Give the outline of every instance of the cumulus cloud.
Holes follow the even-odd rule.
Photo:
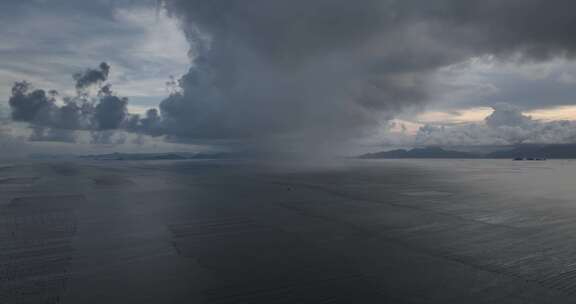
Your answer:
[[[502,103],[494,106],[493,107],[494,110],[492,114],[485,118],[485,122],[487,126],[494,127],[508,126],[511,127],[519,127],[528,126],[533,123],[532,118],[523,114],[518,107],[508,104]]]
[[[76,89],[81,90],[91,86],[97,84],[105,82],[108,78],[110,71],[110,66],[104,62],[100,64],[99,69],[88,69],[81,73],[76,73],[73,77],[76,81]]]
[[[99,89],[97,97],[91,97],[86,89],[92,86],[97,86],[107,80],[110,69],[108,64],[102,63],[99,70],[91,69],[87,70],[83,73],[75,74],[76,86],[78,90],[78,95],[71,97],[63,97],[62,104],[58,104],[58,92],[52,90],[47,92],[41,89],[34,89],[30,83],[24,81],[15,83],[12,89],[12,95],[9,101],[12,120],[19,122],[26,122],[30,124],[33,130],[30,140],[35,141],[50,141],[75,142],[75,130],[85,130],[92,131],[96,142],[107,142],[114,130],[123,128],[129,116],[127,109],[128,99],[116,95],[112,90],[110,84],[103,85]]]
[[[535,120],[523,114],[518,107],[507,104],[499,104],[493,107],[494,112],[486,118],[484,123],[474,123],[449,126],[440,126],[426,125],[421,127],[413,139],[412,144],[418,146],[487,146],[529,144],[543,144],[576,143],[576,121],[558,121],[544,122]]]
[[[95,124],[95,128],[99,130],[112,130],[119,129],[125,121],[128,114],[127,109],[128,99],[124,97],[117,97],[112,91],[110,85],[106,85],[100,90],[99,95],[100,99],[98,104],[94,107],[93,120]]]

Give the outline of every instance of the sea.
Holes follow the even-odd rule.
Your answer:
[[[165,161],[16,160],[0,162],[0,303],[474,303],[572,303],[576,292],[576,160],[525,161],[472,159],[462,160],[346,160],[317,162],[224,160]]]

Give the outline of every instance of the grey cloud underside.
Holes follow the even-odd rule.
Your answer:
[[[576,48],[574,11],[576,3],[572,1],[508,0],[469,1],[463,0],[403,1],[362,0],[358,1],[336,0],[256,0],[247,2],[238,0],[165,0],[165,6],[172,15],[180,19],[191,45],[191,51],[196,57],[194,66],[181,80],[182,91],[163,101],[160,106],[167,133],[183,136],[214,138],[268,138],[281,134],[320,138],[349,138],[369,129],[407,106],[419,105],[430,98],[430,77],[437,69],[477,56],[492,54],[504,60],[527,61],[541,61],[558,57],[573,58]]]
[[[461,101],[460,105],[465,106],[482,106],[491,105],[497,102],[504,102],[513,103],[525,109],[539,109],[553,106],[574,105],[576,102],[576,83],[564,83],[558,80],[559,75],[553,75],[543,79],[527,79],[520,77],[500,77],[493,75],[489,75],[488,81],[497,85],[498,91],[495,97],[491,95],[471,98]],[[569,73],[575,73],[574,67],[568,67]]]

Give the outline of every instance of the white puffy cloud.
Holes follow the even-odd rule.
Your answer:
[[[564,120],[552,121],[540,121],[524,114],[517,107],[507,104],[498,104],[493,107],[494,112],[486,118],[483,123],[469,123],[447,126],[423,125],[413,137],[413,144],[419,146],[454,146],[509,145],[535,143],[547,144],[570,143],[576,143],[576,122]]]

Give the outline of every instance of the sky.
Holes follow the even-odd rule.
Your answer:
[[[576,143],[576,75],[574,21],[570,13],[576,6],[569,1],[517,0],[460,1],[450,0],[419,1],[373,0],[350,1],[338,0],[250,1],[228,0],[0,0],[0,139],[5,151],[33,151],[47,147],[52,151],[152,151],[239,148],[275,154],[291,151],[297,153],[345,153],[398,146],[439,145],[511,145],[521,143]],[[32,85],[16,99],[13,93],[13,83],[25,80]],[[102,75],[81,89],[74,75],[87,76]],[[47,94],[40,101],[34,91],[41,88]],[[111,68],[107,72],[99,68],[104,62]],[[59,94],[51,98],[48,90],[57,90]],[[92,108],[80,110],[87,101]]]
[[[71,93],[72,75],[87,68],[92,68],[105,61],[113,66],[114,72],[111,76],[117,90],[132,99],[134,107],[154,105],[167,94],[165,84],[171,75],[180,76],[186,72],[190,63],[188,52],[189,46],[178,25],[176,20],[167,17],[163,12],[157,14],[154,1],[123,1],[25,0],[2,0],[0,16],[2,42],[0,46],[0,93],[4,100],[5,105],[14,81],[27,80],[42,88],[52,88]]]

